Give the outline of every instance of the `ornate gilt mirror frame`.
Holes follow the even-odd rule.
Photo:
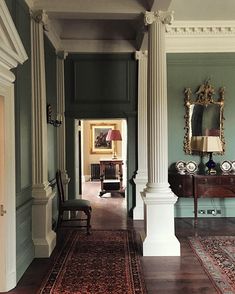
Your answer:
[[[186,88],[184,92],[185,96],[184,102],[186,113],[184,117],[185,119],[185,123],[184,150],[186,154],[196,154],[197,152],[193,151],[191,147],[191,140],[192,136],[197,136],[210,135],[209,133],[205,134],[205,126],[202,126],[202,120],[204,124],[215,125],[222,144],[223,151],[219,154],[223,154],[225,149],[224,126],[224,97],[225,91],[224,87],[219,88],[218,93],[218,99],[216,102],[214,97],[216,93],[213,87],[208,79],[204,84],[200,85],[198,89],[195,93],[196,97],[194,99],[192,92],[190,88]],[[193,122],[195,125],[200,124],[199,128],[200,130],[198,135],[193,129]],[[212,123],[208,122],[213,119]],[[218,121],[214,120],[218,117]]]

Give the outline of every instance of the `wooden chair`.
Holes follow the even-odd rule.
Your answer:
[[[90,223],[91,217],[91,213],[92,209],[89,201],[87,200],[81,199],[65,200],[64,195],[64,190],[62,181],[61,176],[61,172],[59,169],[56,174],[56,181],[58,190],[59,206],[58,218],[57,225],[57,229],[58,229],[62,222],[65,221],[79,221],[86,222],[86,225],[79,225],[76,227],[86,227],[87,229],[87,234],[90,234],[90,230],[91,226]],[[72,212],[79,212],[77,211],[83,212],[86,216],[86,218],[75,218],[63,219],[63,215],[65,211]]]

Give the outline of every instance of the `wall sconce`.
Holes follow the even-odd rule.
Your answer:
[[[58,127],[62,124],[62,116],[61,114],[57,114],[56,117],[56,119],[52,119],[52,107],[49,103],[47,106],[47,122],[48,124],[52,124],[53,126]]]

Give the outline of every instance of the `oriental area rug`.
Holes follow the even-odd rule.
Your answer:
[[[229,294],[235,293],[235,236],[213,236],[209,237],[189,237],[189,241],[192,248],[196,254],[204,269],[208,275],[218,292],[218,293]]]
[[[142,273],[141,272],[141,267],[137,244],[134,231],[128,230],[109,230],[105,231],[99,230],[93,230],[90,235],[86,235],[83,231],[73,230],[67,239],[63,247],[58,254],[49,272],[38,293],[43,294],[110,294],[147,294]]]

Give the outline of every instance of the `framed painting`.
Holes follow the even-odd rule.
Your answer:
[[[91,124],[91,153],[94,154],[109,154],[113,153],[114,146],[112,141],[106,141],[106,137],[110,129],[115,129],[116,125],[114,124]]]

